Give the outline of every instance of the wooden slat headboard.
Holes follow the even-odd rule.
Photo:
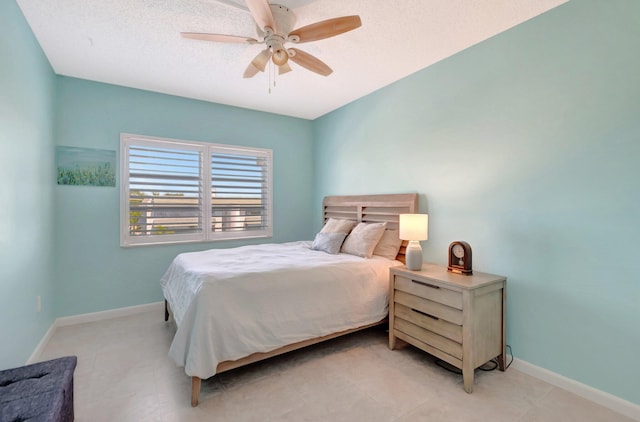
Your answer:
[[[399,214],[408,213],[416,213],[418,210],[418,193],[412,193],[410,194],[355,195],[349,196],[328,196],[323,199],[323,225],[330,217],[337,218],[354,220],[360,222],[387,222],[387,229],[394,230],[399,230]],[[405,253],[407,242],[404,240],[400,251],[396,259],[405,262]]]

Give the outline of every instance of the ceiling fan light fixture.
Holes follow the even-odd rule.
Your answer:
[[[283,47],[274,50],[272,57],[272,60],[275,65],[280,66],[281,66],[287,63],[288,61],[289,56],[286,49]]]
[[[292,69],[288,63],[284,63],[286,64],[279,66],[278,70],[278,74],[281,75],[290,72]]]

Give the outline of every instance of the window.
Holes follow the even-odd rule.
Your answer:
[[[272,150],[155,138],[121,133],[121,246],[129,246],[168,243],[195,242],[272,236]]]

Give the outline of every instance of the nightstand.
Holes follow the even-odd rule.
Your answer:
[[[446,267],[425,263],[420,271],[412,271],[403,266],[390,268],[389,321],[389,347],[393,350],[396,346],[396,340],[400,339],[462,370],[465,391],[470,394],[473,390],[474,370],[497,356],[499,369],[505,371],[505,327],[506,277],[477,272],[472,275],[462,275],[449,272]]]

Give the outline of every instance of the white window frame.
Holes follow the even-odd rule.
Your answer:
[[[120,138],[120,171],[121,175],[120,192],[120,246],[125,247],[149,245],[206,242],[258,238],[270,238],[273,234],[273,188],[272,184],[273,160],[272,150],[267,149],[173,139],[121,133]],[[200,218],[202,222],[202,233],[152,235],[134,236],[130,234],[130,207],[129,198],[130,194],[129,153],[131,146],[146,146],[188,151],[200,151],[200,181],[202,188],[204,205],[200,211]],[[212,184],[211,157],[212,153],[223,154],[253,156],[267,160],[266,183],[267,194],[266,219],[266,227],[259,230],[217,231],[212,228]]]

